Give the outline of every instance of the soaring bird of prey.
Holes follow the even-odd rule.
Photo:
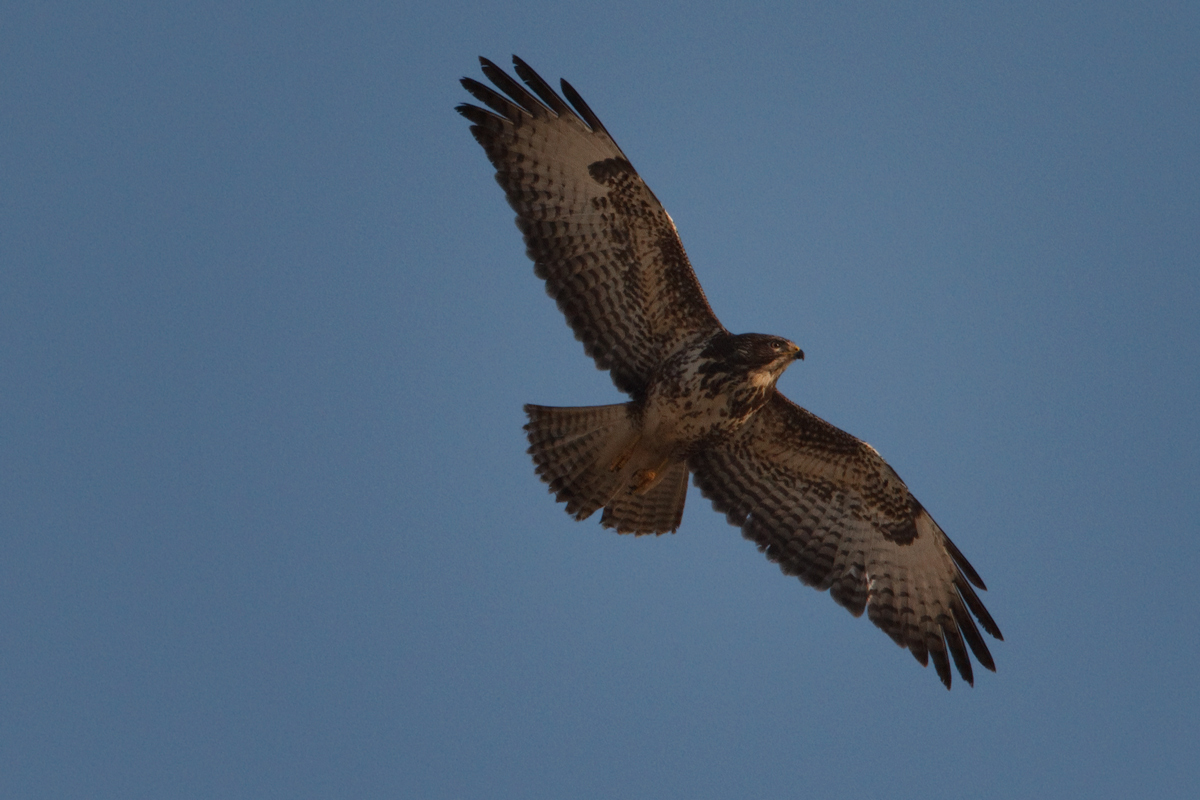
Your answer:
[[[487,59],[479,60],[493,88],[466,77],[461,85],[486,108],[468,104],[457,106],[496,171],[535,268],[586,352],[630,400],[620,404],[566,408],[526,405],[528,447],[539,476],[579,521],[602,509],[601,525],[634,534],[675,532],[681,521],[689,473],[705,497],[786,573],[824,592],[857,617],[862,613],[925,666],[931,658],[942,683],[951,687],[950,658],[963,679],[973,685],[971,654],[992,672],[995,664],[976,623],[998,640],[1003,636],[972,587],[986,588],[978,573],[874,448],[801,408],[776,391],[777,378],[804,353],[793,342],[775,335],[730,333],[714,315],[688,259],[672,220],[593,111],[566,80],[560,86],[570,105],[521,59],[513,57],[515,70],[525,87]]]

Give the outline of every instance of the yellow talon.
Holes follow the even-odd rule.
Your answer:
[[[633,477],[633,483],[632,492],[636,494],[640,494],[648,490],[655,481],[657,477],[657,471],[649,469],[644,469],[636,472]]]

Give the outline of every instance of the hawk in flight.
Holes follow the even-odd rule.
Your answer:
[[[703,495],[785,572],[829,595],[857,617],[862,613],[925,666],[931,658],[943,684],[951,686],[950,658],[965,681],[974,684],[968,648],[982,666],[994,671],[994,662],[976,623],[998,640],[1003,636],[972,587],[986,588],[979,575],[875,449],[799,407],[776,390],[777,378],[804,353],[793,342],[773,335],[730,333],[715,316],[691,267],[672,220],[593,111],[566,80],[560,85],[569,105],[528,65],[514,56],[515,71],[526,87],[482,57],[482,72],[496,88],[465,77],[461,85],[484,106],[457,106],[496,171],[534,265],[586,352],[631,400],[622,404],[567,408],[527,405],[527,434],[536,470],[568,512],[581,521],[602,508],[601,524],[620,533],[657,534],[675,531],[681,522],[689,472]]]

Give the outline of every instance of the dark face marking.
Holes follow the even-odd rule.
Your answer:
[[[706,359],[708,370],[747,374],[750,370],[762,369],[778,362],[781,370],[794,360],[803,359],[803,352],[793,343],[781,337],[762,334],[749,333],[745,334],[721,334],[713,337],[701,353],[702,358]]]

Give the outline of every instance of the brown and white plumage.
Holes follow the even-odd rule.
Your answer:
[[[582,119],[525,63],[514,56],[515,70],[536,93],[536,97],[487,59],[480,59],[484,74],[509,97],[466,77],[461,84],[493,112],[463,103],[457,109],[473,123],[471,130],[497,170],[496,177],[514,210],[535,270],[598,368],[609,370],[618,389],[636,398],[643,393],[652,371],[684,336],[723,329],[708,304],[669,216],[600,122],[569,84],[563,82],[563,92],[579,110]]]
[[[999,629],[971,586],[986,588],[976,572],[887,463],[869,445],[827,423],[777,393],[732,439],[696,455],[688,461],[703,495],[785,572],[820,590],[828,589],[835,600],[857,617],[865,610],[872,621],[925,665],[931,656],[941,680],[950,686],[948,650],[964,680],[973,683],[973,672],[964,641],[981,664],[994,672],[995,664],[972,618],[972,612],[989,634],[1002,639]]]
[[[994,638],[1003,636],[971,586],[985,588],[974,569],[873,448],[788,401],[774,388],[779,375],[803,353],[786,339],[758,334],[733,335],[722,326],[708,304],[669,216],[596,116],[567,82],[561,84],[569,105],[516,56],[514,69],[529,89],[483,58],[482,71],[502,93],[466,77],[461,84],[487,108],[459,105],[514,210],[535,270],[598,368],[609,370],[616,387],[631,397],[629,403],[581,408],[526,407],[530,448],[539,475],[578,520],[603,508],[602,525],[635,534],[672,532],[680,525],[689,472],[705,497],[786,573],[829,594],[857,617],[863,613],[924,665],[932,658],[939,677],[949,687],[951,658],[964,680],[974,682],[968,649],[985,668],[996,669],[975,620]]]

